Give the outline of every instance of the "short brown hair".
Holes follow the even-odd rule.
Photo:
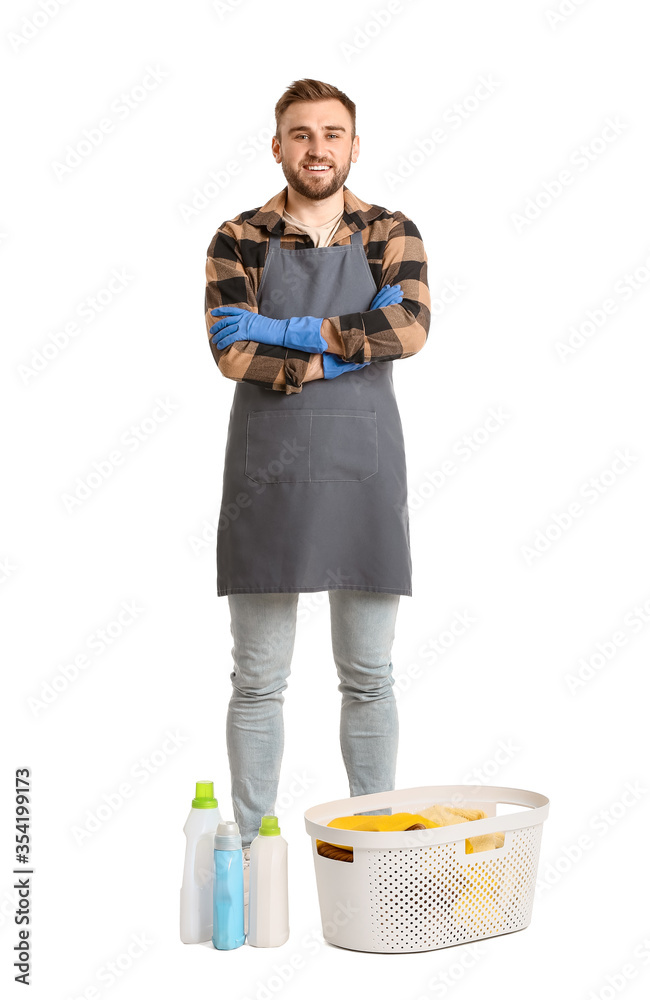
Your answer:
[[[281,117],[291,104],[298,101],[315,101],[333,99],[339,100],[349,112],[352,120],[352,139],[356,134],[356,105],[347,95],[333,85],[314,79],[305,78],[292,83],[278,101],[275,107],[276,134],[279,139]]]

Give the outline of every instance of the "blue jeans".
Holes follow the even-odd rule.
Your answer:
[[[283,706],[295,641],[298,593],[229,594],[234,666],[231,676],[233,690],[227,711],[226,732],[234,816],[240,828],[243,846],[249,845],[258,832],[262,815],[274,812],[284,745]],[[393,686],[391,652],[400,595],[357,590],[329,590],[332,648],[341,691],[340,746],[352,796],[394,789],[398,736],[398,718]],[[381,809],[372,813],[385,813],[391,810]]]

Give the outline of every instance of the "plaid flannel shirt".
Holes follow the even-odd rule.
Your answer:
[[[378,290],[386,284],[400,284],[403,292],[403,302],[377,309],[323,318],[321,333],[328,345],[326,350],[354,363],[387,361],[411,357],[425,345],[430,324],[430,296],[427,280],[427,258],[420,234],[412,220],[402,213],[361,201],[344,185],[344,213],[330,244],[349,244],[352,233],[362,229],[364,247],[371,272]],[[205,320],[208,331],[218,318],[211,315],[210,310],[219,306],[235,306],[257,312],[257,294],[272,233],[280,235],[282,248],[293,249],[314,246],[311,238],[282,219],[287,192],[287,186],[262,207],[244,212],[219,226],[207,250],[205,300]],[[244,340],[235,342],[221,351],[209,340],[213,355],[222,374],[228,378],[288,393],[300,392],[305,381],[323,376],[322,356],[287,348]]]

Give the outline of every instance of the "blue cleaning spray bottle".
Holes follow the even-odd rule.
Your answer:
[[[244,912],[243,863],[241,835],[236,821],[222,821],[218,825],[214,839],[214,870],[215,878],[213,894],[213,928],[212,939],[214,947],[221,950],[230,950],[243,945],[245,940]]]

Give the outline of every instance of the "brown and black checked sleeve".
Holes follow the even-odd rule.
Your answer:
[[[427,278],[427,258],[421,236],[414,222],[401,212],[391,213],[393,221],[385,238],[374,240],[374,233],[384,220],[380,219],[370,225],[366,250],[371,270],[375,276],[379,272],[378,288],[399,283],[403,293],[402,302],[377,309],[325,319],[321,331],[332,351],[341,355],[343,360],[357,363],[395,360],[409,357],[421,350],[426,342],[430,325],[431,304]]]

